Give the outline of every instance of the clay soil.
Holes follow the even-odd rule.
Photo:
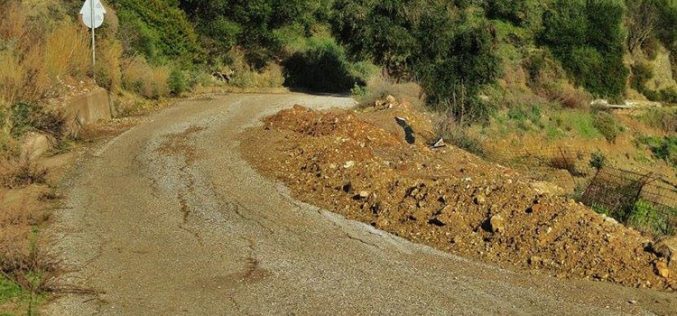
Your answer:
[[[318,112],[299,106],[278,113],[265,119],[263,125],[242,133],[242,153],[249,162],[262,173],[285,183],[297,198],[416,242],[426,244],[441,250],[494,263],[506,268],[546,273],[562,278],[578,278],[605,281],[632,287],[644,287],[672,291],[677,289],[675,262],[670,263],[649,251],[652,239],[601,216],[566,197],[551,195],[535,190],[527,175],[499,165],[490,163],[452,146],[432,150],[432,121],[429,116],[406,105],[393,104],[379,109],[375,107],[357,111],[338,111]],[[404,118],[415,132],[415,144],[407,144],[402,126],[397,124],[396,117]],[[669,266],[670,276],[660,276],[657,267]]]

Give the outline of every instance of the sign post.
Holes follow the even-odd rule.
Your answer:
[[[92,60],[93,74],[94,72],[94,68],[96,64],[95,39],[95,29],[99,27],[103,24],[104,18],[106,11],[100,0],[86,0],[80,12],[83,22],[87,27],[91,29],[92,51]]]

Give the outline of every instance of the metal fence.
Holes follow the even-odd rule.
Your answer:
[[[610,167],[604,167],[598,171],[583,194],[581,201],[585,204],[594,208],[600,208],[614,215],[618,220],[625,221],[629,219],[638,202],[650,207],[651,211],[657,213],[651,215],[662,219],[666,226],[666,230],[674,231],[677,220],[677,186],[659,175],[651,173],[642,173]]]

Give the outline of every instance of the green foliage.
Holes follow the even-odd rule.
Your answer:
[[[621,128],[618,124],[613,116],[609,112],[600,111],[595,114],[593,124],[596,129],[603,135],[608,142],[614,143],[616,139],[621,132]]]
[[[470,13],[459,15],[457,10],[443,2],[404,0],[400,1],[346,0],[337,0],[334,5],[335,14],[333,21],[334,33],[341,42],[346,45],[353,58],[367,58],[384,67],[393,78],[400,79],[416,79],[422,86],[428,98],[427,102],[440,110],[448,110],[459,120],[487,120],[492,107],[476,98],[480,87],[494,81],[500,73],[500,62],[495,50],[495,40],[493,28],[486,20]]]
[[[245,49],[247,62],[258,70],[264,68],[269,61],[275,57],[282,57],[284,42],[283,33],[277,32],[285,27],[294,26],[300,27],[307,36],[311,35],[314,26],[328,18],[330,1],[324,0],[303,1],[299,0],[251,0],[247,1],[235,0],[180,0],[180,6],[196,24],[198,30],[205,38],[205,45],[210,49],[211,55],[219,55],[235,46],[239,46]]]
[[[660,129],[668,133],[673,133],[677,132],[677,108],[671,107],[665,108],[649,108],[643,113],[639,116],[640,120],[646,124],[652,127]]]
[[[186,67],[199,62],[199,57],[202,52],[195,32],[193,27],[182,10],[177,7],[175,3],[162,0],[117,0],[116,5],[120,22],[120,37],[123,41],[127,54],[139,53],[144,55],[148,61],[154,64],[164,64],[170,61],[175,61]]]
[[[450,129],[445,133],[441,136],[447,141],[457,147],[479,156],[486,156],[486,151],[483,146],[481,141],[477,138],[471,135],[464,128],[460,127],[458,128]]]
[[[663,89],[656,91],[648,89],[645,89],[643,93],[649,100],[653,101],[664,102],[672,104],[677,104],[677,90],[673,87]]]
[[[650,149],[654,156],[656,158],[664,160],[674,166],[677,166],[677,136],[667,136],[663,137],[640,137],[639,142],[645,145]]]
[[[591,153],[591,158],[589,163],[591,167],[592,167],[599,170],[603,168],[606,164],[607,159],[603,152],[598,151]]]
[[[631,81],[631,86],[636,90],[641,93],[645,93],[647,89],[646,84],[653,76],[653,67],[648,63],[639,63],[631,67],[632,72]]]
[[[16,299],[20,298],[23,293],[23,289],[17,284],[7,279],[3,276],[0,276],[0,305],[10,300]]]
[[[544,29],[540,36],[540,41],[550,48],[576,83],[583,86],[596,96],[613,97],[620,97],[624,92],[628,71],[623,63],[623,49],[625,34],[622,27],[624,12],[624,6],[616,0],[555,0],[550,9],[545,12],[543,21]]]
[[[168,86],[171,94],[177,96],[188,90],[188,82],[186,77],[184,73],[180,70],[175,68],[173,69],[168,78]]]
[[[285,69],[285,85],[295,88],[317,92],[344,92],[348,91],[356,85],[365,85],[364,79],[353,76],[350,70],[351,66],[348,61],[344,50],[332,40],[319,40],[313,42],[306,51],[296,53],[283,62]]]
[[[533,124],[538,126],[542,126],[541,119],[541,108],[537,105],[533,105],[528,107],[524,106],[519,106],[513,107],[509,109],[507,114],[509,118],[520,123],[524,123],[525,121],[529,121]],[[521,124],[517,126],[522,126]]]
[[[35,103],[25,102],[17,102],[11,109],[10,117],[11,131],[11,135],[15,137],[19,137],[31,130],[36,130],[50,134],[59,139],[64,135],[66,128],[66,121],[64,116],[59,113],[48,111]]]
[[[512,0],[508,1],[504,0],[487,0],[484,4],[487,16],[491,19],[497,19],[504,20],[516,25],[537,27],[540,23],[543,3],[539,1],[529,0]]]
[[[673,209],[665,210],[660,210],[656,208],[654,204],[640,199],[635,204],[627,220],[627,224],[642,231],[651,233],[658,236],[665,235],[671,235],[675,233],[675,228],[671,223],[670,214],[677,214],[677,210]]]

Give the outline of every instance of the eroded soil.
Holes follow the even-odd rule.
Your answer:
[[[253,128],[242,134],[241,146],[244,155],[260,172],[284,182],[298,199],[317,205],[408,239],[467,257],[477,258],[511,268],[537,270],[562,278],[578,278],[606,281],[631,287],[645,287],[673,291],[677,288],[677,262],[670,263],[648,250],[652,241],[639,233],[605,218],[570,199],[536,191],[526,176],[508,168],[489,163],[452,146],[432,150],[432,124],[430,118],[406,105],[395,105],[383,108],[360,111],[340,110],[321,112],[298,106],[266,118],[262,127]],[[416,142],[412,146],[405,141],[405,133],[396,118],[404,119],[415,131]]]

